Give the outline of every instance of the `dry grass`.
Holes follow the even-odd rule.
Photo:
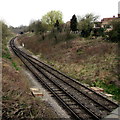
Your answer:
[[[23,74],[21,69],[22,64],[20,60],[15,56],[10,54],[9,50],[7,48],[7,44],[8,40],[4,40],[2,44],[3,47],[2,48],[3,55],[2,62],[2,120],[13,119],[30,119],[49,118],[54,118],[58,117],[55,112],[46,102],[39,99],[33,97],[30,91],[30,86],[28,78]],[[16,69],[17,68],[18,68],[20,69]]]
[[[115,84],[116,86],[120,86],[120,82],[118,79],[118,72],[117,70],[118,60],[115,58],[118,57],[117,52],[117,43],[113,43],[107,42],[103,40],[100,38],[91,40],[78,37],[76,39],[68,41],[63,41],[58,43],[60,44],[53,44],[53,39],[47,39],[43,41],[41,41],[36,37],[38,36],[33,36],[29,38],[22,37],[24,38],[20,38],[21,41],[26,44],[27,47],[26,48],[31,50],[33,53],[41,56],[40,59],[41,59],[45,62],[53,66],[57,69],[80,81],[87,84],[92,85],[95,83],[97,83],[99,81],[105,82],[107,84]]]
[[[29,38],[23,37],[23,39],[20,39],[22,42],[26,44],[26,48],[31,50],[33,53],[37,54],[41,54],[41,58],[42,57],[48,61],[48,63],[53,63],[56,68],[70,75],[75,78],[79,79],[81,81],[85,82],[96,81],[98,78],[102,80],[109,79],[111,80],[109,81],[115,81],[117,80],[117,76],[115,76],[114,72],[118,72],[116,70],[117,62],[115,59],[117,56],[117,51],[116,53],[117,45],[116,43],[109,43],[104,41],[100,39],[88,40],[80,38],[78,38],[72,41],[67,42],[65,41],[58,43],[60,44],[52,45],[53,41],[48,40],[42,41],[40,42],[36,36],[34,36]]]
[[[23,119],[38,118],[52,118],[57,117],[57,116],[46,102],[42,101],[39,99],[33,97],[29,89],[30,86],[29,85],[28,80],[25,75],[20,72],[22,71],[16,71],[12,66],[11,68],[11,63],[6,60],[3,59],[3,74],[2,79],[3,79],[2,83],[3,89],[3,102],[2,107],[3,105],[3,110],[2,118],[6,120],[7,119],[20,119],[25,118]]]

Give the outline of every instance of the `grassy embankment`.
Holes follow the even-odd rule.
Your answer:
[[[97,86],[103,88],[104,88],[105,92],[115,95],[112,97],[120,102],[120,82],[118,79],[118,71],[117,67],[118,63],[117,56],[118,58],[117,51],[117,43],[108,42],[104,40],[102,40],[102,38],[91,39],[87,39],[81,38],[77,35],[64,33],[60,33],[58,34],[57,35],[57,39],[55,38],[53,34],[48,34],[46,35],[44,40],[43,41],[42,36],[38,35],[28,36],[30,35],[25,35],[21,36],[19,40],[20,42],[25,44],[25,48],[29,49],[32,52],[45,62],[51,65],[55,68],[78,80],[80,82],[89,84],[91,86]]]
[[[15,35],[10,34],[7,38],[2,41],[2,58],[10,61],[13,67],[17,70],[19,70],[19,69],[16,63],[12,58],[10,54],[10,51],[8,49],[8,42],[11,38],[15,36]]]
[[[20,68],[22,65],[22,64],[18,58],[10,53],[7,47],[7,45],[8,41],[15,35],[11,35],[6,38],[8,39],[4,39],[2,43],[2,90],[3,94],[2,99],[2,119],[22,119],[47,118],[53,118],[58,116],[56,114],[46,102],[41,100],[37,98],[34,98],[31,93],[29,88],[30,88],[29,80],[27,78]]]

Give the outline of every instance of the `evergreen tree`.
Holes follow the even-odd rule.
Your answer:
[[[59,32],[60,26],[59,21],[57,19],[56,22],[54,25],[54,27],[56,27]]]
[[[72,31],[76,31],[77,29],[77,19],[75,13],[72,17],[72,19],[70,21],[70,28]]]

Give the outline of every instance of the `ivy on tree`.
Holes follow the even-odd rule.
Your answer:
[[[72,17],[72,19],[70,21],[70,28],[72,31],[76,31],[77,29],[77,19],[75,13]]]

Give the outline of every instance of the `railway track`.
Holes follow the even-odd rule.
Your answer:
[[[86,120],[99,120],[110,114],[114,109],[118,107],[119,106],[115,103],[107,99],[99,94],[88,88],[82,84],[75,80],[56,70],[50,66],[36,59],[30,55],[29,55],[16,47],[14,41],[17,38],[13,38],[10,42],[10,46],[16,55],[20,58],[30,71],[34,74],[38,81],[42,83],[59,101],[71,114],[71,116],[75,118],[75,119]]]

